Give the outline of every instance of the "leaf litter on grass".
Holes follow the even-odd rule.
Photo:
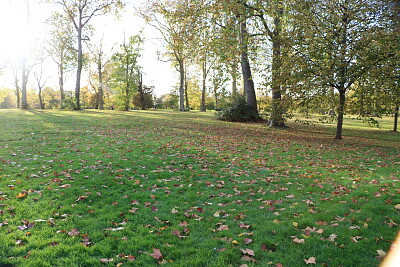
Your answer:
[[[61,124],[55,111],[47,111],[34,118],[44,117],[55,126],[51,129],[40,126],[36,121],[22,120],[12,129],[20,139],[1,144],[0,236],[7,246],[0,246],[1,261],[27,266],[33,261],[47,258],[51,247],[60,253],[51,260],[53,265],[100,262],[120,264],[128,258],[117,255],[129,255],[139,265],[191,262],[202,266],[247,264],[264,266],[269,263],[291,266],[299,263],[314,264],[315,258],[304,255],[304,251],[318,256],[318,264],[370,266],[377,264],[376,251],[387,249],[398,227],[399,182],[399,155],[389,146],[378,143],[374,146],[356,138],[338,143],[331,140],[329,135],[313,139],[293,130],[275,131],[252,124],[217,123],[194,114],[188,114],[189,120],[171,112],[124,113],[90,112],[68,113]],[[46,222],[29,228],[30,234],[16,231],[19,227],[28,227],[29,223],[46,217]],[[22,134],[28,126],[35,135]],[[9,116],[20,117],[18,112]]]

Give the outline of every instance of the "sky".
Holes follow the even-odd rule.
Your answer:
[[[95,31],[94,35],[90,37],[90,43],[95,44],[99,42],[103,36],[104,43],[104,50],[109,56],[124,40],[124,36],[127,38],[141,32],[144,39],[142,54],[139,64],[143,67],[144,77],[144,84],[150,86],[154,86],[156,95],[168,94],[177,83],[178,77],[170,62],[163,62],[158,60],[157,51],[164,52],[164,45],[159,32],[150,25],[146,25],[143,20],[135,16],[135,12],[133,7],[128,5],[118,20],[113,16],[109,15],[95,17],[92,22]],[[40,4],[38,0],[29,0],[29,23],[27,20],[28,9],[26,3],[27,0],[0,0],[0,65],[2,69],[0,76],[0,87],[13,88],[13,75],[9,67],[9,62],[18,62],[26,50],[28,55],[33,47],[37,47],[44,43],[40,40],[45,37],[44,24],[44,20],[49,16],[51,8],[43,8],[43,4]],[[58,89],[56,66],[48,61],[45,73],[46,85]],[[72,71],[67,79],[67,87],[73,92],[75,81],[75,73]],[[34,80],[31,74],[29,80],[30,87],[34,87]],[[84,73],[81,85],[84,86],[88,83]]]

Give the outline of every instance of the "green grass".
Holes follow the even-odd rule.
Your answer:
[[[400,149],[400,134],[389,131],[391,121],[385,118],[381,123],[383,129],[373,129],[350,118],[345,119],[344,140],[333,140],[334,125],[308,126],[288,121],[290,128],[285,130],[271,129],[262,124],[241,124],[216,121],[210,113],[157,111],[120,112],[116,111],[36,111],[0,110],[0,226],[0,263],[18,266],[116,266],[119,262],[126,266],[156,266],[160,263],[170,266],[266,266],[281,263],[285,266],[307,266],[304,260],[314,256],[318,266],[377,266],[380,261],[377,250],[387,250],[399,229],[399,205]],[[246,258],[241,250],[249,249],[255,253]],[[21,230],[17,227],[34,223],[33,227]],[[156,257],[153,249],[159,249],[163,256]],[[102,263],[100,259],[114,259],[108,263]],[[134,255],[135,261],[129,261],[127,255]]]

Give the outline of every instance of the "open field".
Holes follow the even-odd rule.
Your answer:
[[[241,124],[216,121],[210,113],[158,111],[134,111],[130,112],[108,111],[40,111],[0,110],[0,265],[19,266],[122,266],[155,266],[162,264],[169,266],[272,266],[364,266],[377,266],[400,228],[400,134],[388,131],[391,127],[391,119],[383,120],[382,129],[372,129],[356,120],[346,119],[343,132],[344,140],[334,140],[334,126],[310,126],[289,122],[290,129],[281,130],[269,128],[262,124]]]

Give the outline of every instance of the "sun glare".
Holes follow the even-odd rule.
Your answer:
[[[33,35],[30,29],[31,27],[28,16],[28,8],[24,2],[25,1],[1,1],[0,6],[0,59],[14,62],[20,60],[24,55],[30,49]]]

